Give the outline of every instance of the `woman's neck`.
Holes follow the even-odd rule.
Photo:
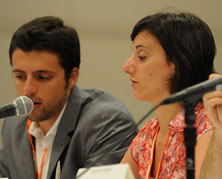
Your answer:
[[[183,106],[179,103],[173,103],[175,104],[163,105],[161,106],[155,110],[156,115],[158,118],[160,127],[159,130],[160,133],[165,134],[167,135],[169,127],[168,129],[168,126],[169,122],[175,117],[182,107]]]

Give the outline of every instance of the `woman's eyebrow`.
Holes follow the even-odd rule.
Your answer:
[[[136,49],[143,48],[150,49],[150,47],[143,45],[140,44],[135,46]]]

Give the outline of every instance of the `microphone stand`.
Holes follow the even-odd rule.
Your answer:
[[[194,179],[195,177],[195,161],[194,159],[196,139],[196,127],[194,126],[195,122],[195,108],[197,104],[197,102],[192,102],[188,99],[184,99],[183,103],[182,101],[185,111],[185,122],[186,126],[184,129],[184,140],[186,148],[186,173],[187,179]]]

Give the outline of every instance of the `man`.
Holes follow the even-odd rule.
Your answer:
[[[137,128],[130,114],[122,103],[109,94],[101,91],[92,89],[84,90],[77,87],[76,85],[79,73],[80,55],[80,47],[77,33],[73,28],[65,26],[62,20],[55,17],[43,17],[35,19],[20,27],[14,34],[12,38],[9,50],[10,62],[12,69],[13,78],[16,90],[18,96],[28,96],[33,101],[34,105],[33,111],[27,118],[21,117],[12,117],[5,120],[2,131],[3,148],[0,154],[0,174],[11,179],[55,178],[57,164],[60,164],[61,170],[61,178],[75,178],[78,168],[100,165],[118,163],[121,159],[131,141],[135,136],[137,132]]]
[[[201,172],[201,179],[207,179],[211,178],[216,179],[221,179],[222,177],[222,172],[221,168],[222,164],[222,139],[221,141],[222,135],[222,93],[221,89],[216,91],[210,92],[204,95],[203,98],[204,106],[209,119],[214,127],[214,131],[212,136],[210,145],[209,145],[208,149]],[[211,76],[210,74],[210,79],[220,76],[217,74],[212,74]]]

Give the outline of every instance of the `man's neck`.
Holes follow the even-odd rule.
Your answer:
[[[57,119],[58,117],[57,115],[57,117],[50,119],[44,120],[46,121],[37,122],[37,123],[42,130],[45,136],[47,133],[53,125]]]
[[[49,131],[56,121],[57,120],[59,119],[57,118],[61,118],[63,114],[66,107],[66,103],[67,104],[66,102],[59,114],[56,114],[58,115],[52,117],[52,118],[39,122],[37,122],[37,123],[42,130],[44,134],[45,135],[46,135],[48,131]]]

